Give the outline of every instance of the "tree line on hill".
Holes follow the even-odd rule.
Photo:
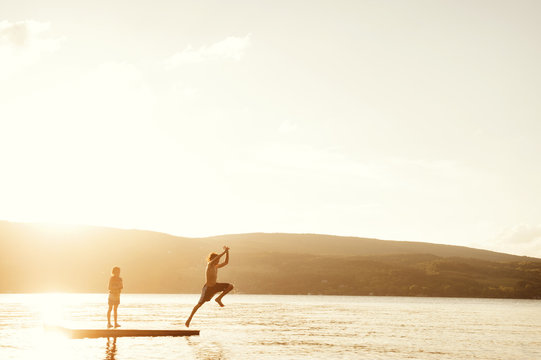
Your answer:
[[[530,261],[503,263],[464,258],[444,258],[424,254],[359,257],[345,257],[295,256],[278,254],[255,255],[250,259],[229,270],[228,277],[237,282],[240,289],[249,293],[319,294],[338,295],[412,296],[453,297],[510,298],[541,299],[541,262]]]

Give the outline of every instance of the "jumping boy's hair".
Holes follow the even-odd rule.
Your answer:
[[[120,271],[120,268],[118,266],[114,266],[112,269],[111,274],[114,275],[116,271]]]
[[[207,258],[208,263],[209,262],[211,261],[218,256],[218,254],[213,252],[209,254]]]

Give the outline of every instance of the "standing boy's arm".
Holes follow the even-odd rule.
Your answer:
[[[122,279],[118,279],[116,282],[112,276],[109,282],[109,290],[119,290],[123,289],[123,284]]]

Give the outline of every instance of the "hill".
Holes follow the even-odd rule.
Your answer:
[[[220,280],[235,282],[237,291],[242,293],[384,295],[493,297],[541,298],[541,260],[537,259],[457,246],[311,234],[274,234],[258,233],[196,238],[177,237],[157,232],[85,226],[55,226],[0,221],[0,292],[34,292],[47,291],[104,292],[111,267],[118,264],[122,269],[126,292],[161,293],[194,293],[200,290],[205,263],[204,258],[210,251],[219,251],[224,243],[232,248],[230,266],[221,269]]]

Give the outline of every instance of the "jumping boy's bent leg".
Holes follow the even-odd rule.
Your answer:
[[[199,303],[195,305],[189,317],[185,323],[185,326],[188,327],[189,327],[191,321],[193,317],[196,312],[203,304],[204,303]]]
[[[221,299],[235,287],[231,284],[228,284],[228,286],[215,300],[218,304],[220,307],[224,307],[224,305],[221,300],[223,300]]]

